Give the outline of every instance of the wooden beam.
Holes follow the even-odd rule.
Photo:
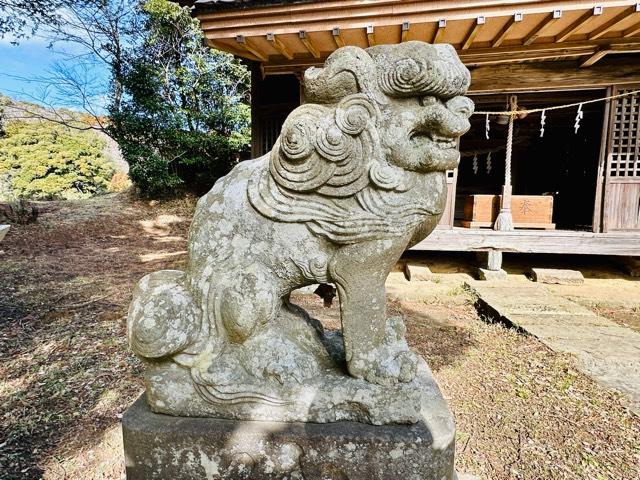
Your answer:
[[[289,60],[293,60],[294,56],[290,49],[279,40],[276,35],[272,33],[268,33],[266,37],[273,47]]]
[[[332,35],[335,42],[338,48],[344,47],[346,44],[341,34],[340,28],[336,27],[335,26],[332,30]]]
[[[595,6],[592,10],[588,11],[582,15],[567,27],[559,34],[555,38],[555,42],[562,42],[566,40],[578,30],[584,26],[592,20],[603,13],[603,6]]]
[[[486,20],[484,16],[478,16],[474,25],[470,29],[467,34],[462,44],[461,49],[464,50],[468,49],[472,44],[474,40],[485,24]]]
[[[591,66],[608,54],[613,53],[636,53],[640,52],[640,45],[611,45],[609,46],[602,46],[597,49],[592,55],[580,64],[580,67],[583,68]]]
[[[488,229],[471,229],[456,227],[452,229],[435,229],[426,239],[414,246],[411,250],[460,251],[496,251],[526,253],[547,253],[586,254],[640,256],[640,233],[634,232],[597,233],[560,230],[555,231],[525,230],[517,230],[506,232],[495,231]]]
[[[491,44],[492,48],[495,48],[501,45],[504,40],[511,29],[519,22],[523,20],[523,13],[515,13],[507,22],[497,35],[493,40]]]
[[[594,64],[611,52],[611,50],[607,48],[601,47],[596,50],[593,54],[586,59],[580,64],[580,68],[584,68],[592,66]]]
[[[376,45],[376,43],[374,30],[374,26],[370,25],[366,27],[366,35],[369,48]]]
[[[251,40],[239,34],[236,38],[236,42],[243,47],[254,56],[263,62],[268,62],[268,56],[259,50]]]
[[[301,41],[304,45],[308,51],[313,57],[318,59],[321,58],[320,52],[317,48],[313,43],[310,38],[304,30],[299,31],[299,37]]]
[[[230,53],[236,56],[249,59],[255,61],[262,61],[249,52],[243,49],[239,48],[235,48],[228,44],[220,42],[215,40],[207,39],[207,44],[208,46],[225,52]]]
[[[628,39],[618,38],[589,41],[577,41],[558,43],[536,43],[530,46],[517,45],[494,48],[476,48],[458,51],[458,55],[465,65],[471,68],[483,66],[503,64],[512,64],[504,66],[516,68],[514,63],[531,60],[542,61],[556,59],[575,59],[592,55],[598,47],[607,46],[614,52],[629,51],[636,51],[640,46],[640,39]],[[321,58],[316,58],[308,55],[296,57],[292,60],[277,59],[266,66],[269,74],[276,72],[281,73],[291,72],[299,68],[306,68],[312,66],[318,66],[321,62]],[[610,80],[612,84],[617,83],[614,77],[607,76]],[[246,56],[251,54],[244,52],[239,56]],[[513,81],[512,86],[517,85],[518,81]],[[573,65],[576,69],[578,64],[574,61]],[[626,80],[621,73],[620,80]],[[629,63],[640,63],[627,61]]]
[[[473,93],[505,93],[571,89],[596,88],[605,88],[610,85],[620,83],[627,85],[640,83],[640,62],[630,62],[626,59],[608,56],[589,68],[580,68],[574,60],[488,65],[471,69],[471,85],[469,91]]]
[[[640,23],[638,23],[628,28],[623,32],[622,36],[625,37],[632,37],[636,36],[640,34]]]
[[[588,37],[590,40],[597,39],[601,37],[609,32],[622,22],[631,16],[637,14],[640,10],[640,3],[638,3],[629,7],[590,33]]]
[[[406,42],[408,38],[408,35],[410,27],[410,22],[407,21],[402,23],[401,28],[401,42]]]
[[[523,41],[523,45],[527,46],[534,42],[539,37],[562,16],[562,10],[557,9],[545,17],[545,19],[541,22],[525,37]]]
[[[440,42],[445,32],[447,22],[446,19],[440,19],[438,22],[437,28],[431,43],[435,44]]]

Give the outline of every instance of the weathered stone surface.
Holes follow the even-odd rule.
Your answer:
[[[502,265],[503,255],[501,251],[491,250],[493,251],[481,252],[477,252],[476,256],[481,265],[488,270],[497,271],[502,270]]]
[[[503,269],[497,270],[491,270],[483,268],[478,268],[477,271],[478,279],[486,281],[501,281],[507,279],[507,275],[506,271],[502,270]]]
[[[584,282],[584,277],[580,271],[561,269],[531,268],[529,275],[533,281],[541,283],[567,285],[582,285]]]
[[[426,363],[419,357],[416,376],[412,381],[386,385],[380,385],[346,375],[346,367],[340,334],[326,335],[327,350],[332,353],[332,360],[320,370],[315,378],[309,378],[303,383],[296,384],[292,383],[280,388],[274,387],[261,398],[249,397],[245,391],[253,388],[251,384],[237,383],[232,390],[194,382],[190,371],[175,363],[160,362],[148,365],[146,378],[147,398],[151,408],[154,412],[196,417],[214,416],[231,419],[251,419],[267,421],[301,422],[306,421],[320,422],[355,421],[377,425],[394,423],[407,424],[418,422],[424,415],[422,411],[426,401],[432,409],[446,409],[446,405],[439,405],[441,398],[439,390]],[[259,365],[265,360],[256,348],[256,361]],[[230,398],[240,398],[238,402],[226,402]],[[403,345],[398,351],[405,351]],[[220,361],[227,361],[223,356]]]
[[[385,280],[404,251],[434,230],[444,209],[447,191],[445,171],[458,165],[457,139],[468,130],[473,104],[465,95],[471,77],[451,46],[408,42],[398,45],[375,46],[366,50],[351,46],[337,50],[327,60],[324,68],[310,68],[305,74],[305,96],[309,102],[290,113],[271,152],[261,158],[240,163],[199,201],[190,233],[187,270],[156,272],[140,280],[128,315],[128,334],[131,347],[147,364],[146,379],[148,398],[153,411],[179,415],[200,415],[239,419],[262,419],[324,422],[355,420],[372,423],[409,423],[417,421],[420,409],[416,391],[425,388],[424,367],[406,345],[402,320],[385,316]],[[320,324],[290,302],[291,291],[312,284],[334,284],[338,291],[344,337],[324,333]]]
[[[325,424],[237,421],[208,418],[181,418],[152,413],[142,396],[126,413],[122,419],[127,480],[171,479],[176,480],[211,479],[222,480],[283,480],[377,480],[402,478],[408,480],[455,480],[454,466],[455,432],[451,415],[440,395],[435,404],[432,398],[425,398],[424,417],[416,424],[409,426],[388,425],[373,426],[355,422],[341,422]]]
[[[9,225],[0,225],[0,241],[2,241],[5,236],[8,232],[10,227]]]
[[[430,281],[433,277],[432,273],[428,266],[424,265],[407,262],[405,266],[405,275],[409,281]]]

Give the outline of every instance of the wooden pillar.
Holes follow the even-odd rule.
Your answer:
[[[263,81],[263,77],[260,63],[256,62],[252,62],[251,65],[251,158],[257,158],[260,156],[261,144],[261,120],[259,110],[259,106],[261,103],[261,86]]]

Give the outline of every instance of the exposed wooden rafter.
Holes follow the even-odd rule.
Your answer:
[[[332,29],[332,35],[335,42],[338,48],[344,47],[347,44],[345,43],[341,33],[340,28],[336,27]]]
[[[250,52],[242,48],[236,48],[226,43],[221,42],[215,40],[207,39],[208,46],[212,47],[221,51],[232,53],[234,55],[256,61],[263,61],[256,57]]]
[[[261,61],[266,63],[268,60],[268,55],[259,50],[252,41],[252,40],[241,35],[237,35],[236,38],[236,42],[243,47],[250,53]]]
[[[407,21],[402,23],[401,28],[401,42],[405,42],[408,40],[408,36],[410,27],[410,22]]]
[[[285,57],[290,60],[293,60],[294,56],[290,49],[279,40],[276,35],[272,33],[267,33],[267,39],[275,49],[279,51]]]
[[[584,68],[589,67],[593,65],[601,59],[605,57],[611,50],[604,47],[600,47],[590,56],[580,63],[580,68]]]
[[[598,48],[594,54],[581,63],[580,67],[584,68],[590,66],[594,64],[605,56],[612,53],[640,53],[640,43],[635,44],[631,43],[629,44],[616,44],[605,46],[604,45]]]
[[[374,26],[370,25],[366,27],[366,35],[369,48],[376,45]]]
[[[548,15],[524,38],[523,43],[526,46],[531,44],[537,39],[542,36],[544,32],[562,17],[562,10],[557,9]]]
[[[640,3],[638,3],[629,7],[602,25],[589,34],[588,38],[591,40],[600,38],[612,30],[621,23],[631,16],[640,13]]]
[[[593,55],[599,48],[607,49],[611,52],[621,53],[626,52],[634,52],[640,50],[640,42],[622,39],[607,39],[594,42],[581,41],[575,42],[535,44],[530,46],[519,45],[496,48],[475,48],[471,50],[460,50],[459,55],[462,61],[468,66],[487,65],[526,60],[550,60],[560,58],[575,58]]]
[[[523,13],[515,13],[507,22],[493,40],[491,44],[493,48],[500,46],[506,37],[509,32],[515,25],[523,20]]]
[[[598,16],[602,14],[604,10],[602,6],[596,6],[591,10],[586,12],[577,19],[567,27],[559,34],[555,38],[555,42],[562,42],[566,40],[571,36],[577,31]]]
[[[626,38],[640,35],[640,23],[638,23],[628,28],[623,32],[622,36]]]
[[[485,24],[486,20],[484,16],[477,17],[475,22],[468,32],[462,44],[461,49],[464,50],[468,49],[472,44],[474,40]]]
[[[317,59],[322,58],[318,49],[304,30],[299,31],[299,37],[301,41],[304,45],[307,50],[313,57]]]
[[[437,27],[431,43],[433,44],[440,43],[445,32],[447,21],[446,19],[439,19]]]

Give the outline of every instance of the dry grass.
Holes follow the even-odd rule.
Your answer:
[[[541,480],[553,479],[634,480],[640,478],[640,419],[629,410],[620,395],[604,389],[574,368],[572,358],[552,352],[536,340],[499,325],[486,323],[480,319],[470,303],[460,305],[456,298],[442,294],[439,302],[392,302],[388,313],[403,314],[407,327],[407,337],[410,345],[427,359],[455,416],[457,427],[457,467],[459,471],[475,473],[483,479],[500,480]],[[296,297],[297,301],[330,328],[339,327],[339,315],[336,306],[324,311],[319,300],[307,297]]]
[[[3,480],[41,478],[120,478],[122,470],[121,448],[108,451],[107,465],[86,471],[87,464],[96,468],[104,457],[103,433],[118,423],[121,414],[142,389],[140,363],[126,348],[125,317],[133,286],[146,273],[162,268],[179,267],[184,260],[186,234],[194,203],[190,200],[153,205],[120,195],[98,198],[90,201],[49,203],[37,224],[14,227],[0,246],[0,334],[0,476]]]
[[[14,228],[0,246],[0,479],[121,479],[124,473],[119,425],[120,415],[142,390],[140,363],[126,350],[125,317],[133,286],[143,274],[163,268],[179,268],[184,264],[187,231],[194,204],[193,199],[157,204],[133,200],[122,194],[81,202],[50,203],[36,224]],[[395,302],[390,310],[403,313],[407,319],[409,341],[415,349],[426,356],[458,421],[458,468],[491,479],[636,479],[640,470],[640,420],[628,412],[618,396],[603,389],[573,369],[571,359],[551,353],[538,342],[501,327],[482,323],[471,306],[458,301],[460,291],[435,303]],[[338,326],[337,308],[323,309],[318,298],[298,297],[302,304],[332,327]]]

